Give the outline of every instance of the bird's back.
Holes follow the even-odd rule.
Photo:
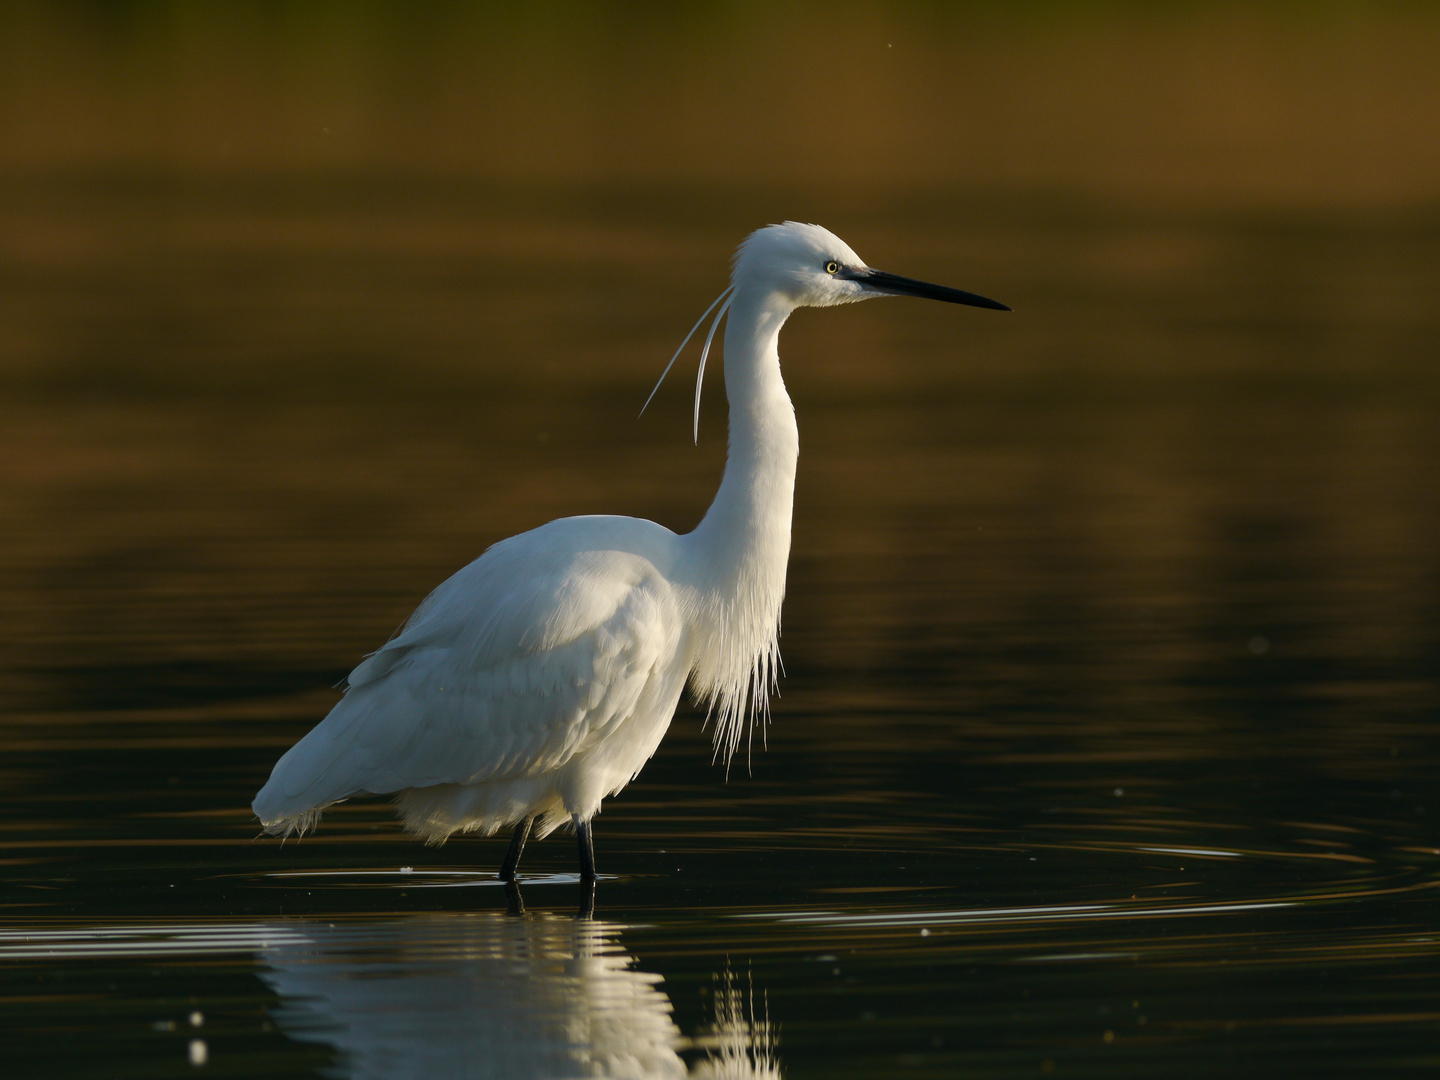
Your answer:
[[[622,771],[621,787],[655,749],[650,725],[627,738],[628,730],[664,704],[672,712],[690,666],[682,654],[684,618],[669,576],[676,558],[676,536],[654,523],[624,517],[564,518],[497,544],[437,588],[419,607],[398,635],[352,671],[345,695],[326,718],[280,759],[253,807],[270,832],[304,831],[323,807],[351,796],[462,786],[445,806],[470,807],[469,815],[428,808],[435,822],[411,821],[416,830],[439,839],[455,828],[491,830],[560,802],[599,802]]]

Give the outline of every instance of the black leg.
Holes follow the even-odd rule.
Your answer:
[[[507,914],[514,916],[523,916],[525,912],[523,898],[518,884],[512,879],[507,879],[504,886],[507,898]]]
[[[596,877],[592,838],[590,822],[576,819],[576,825],[582,882],[594,882]]]
[[[500,880],[509,881],[515,881],[518,864],[531,830],[534,818],[525,818],[516,827],[504,860],[497,876]]]
[[[577,914],[578,919],[586,920],[593,919],[596,888],[595,878],[582,878],[580,885],[580,899]]]

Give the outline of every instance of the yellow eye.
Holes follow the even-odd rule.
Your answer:
[[[825,271],[830,274],[836,274],[840,268],[839,264],[834,261],[829,261],[825,267]]]

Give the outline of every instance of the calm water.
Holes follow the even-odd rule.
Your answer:
[[[259,840],[247,804],[277,755],[326,711],[337,679],[396,626],[429,588],[496,539],[564,513],[618,511],[690,528],[713,492],[723,454],[724,408],[716,378],[693,449],[684,370],[639,423],[634,414],[675,343],[721,285],[732,244],[799,201],[793,192],[545,190],[393,182],[152,182],[9,183],[4,394],[0,407],[0,1041],[9,1076],[721,1076],[872,1077],[1430,1075],[1440,1064],[1440,802],[1440,481],[1434,219],[1224,217],[979,198],[964,211],[924,194],[870,208],[813,199],[793,212],[829,223],[874,264],[1003,298],[1014,316],[897,301],[795,317],[781,346],[803,436],[782,691],[765,746],[725,775],[688,707],[645,772],[596,819],[597,918],[580,921],[572,844],[558,837],[530,849],[518,905],[491,880],[503,839],[426,848],[404,839],[381,802],[343,806],[301,844]]]

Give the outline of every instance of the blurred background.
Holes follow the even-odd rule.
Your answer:
[[[538,4],[14,3],[0,11],[0,389],[5,530],[0,638],[14,689],[78,661],[212,662],[344,669],[442,575],[496,538],[566,512],[630,511],[687,529],[708,503],[723,455],[723,394],[712,388],[699,451],[686,447],[683,377],[638,425],[633,411],[690,321],[724,284],[728,253],[752,227],[789,217],[826,223],[876,265],[1001,297],[1021,313],[1000,319],[888,302],[793,322],[786,365],[806,441],[796,553],[800,603],[825,603],[854,661],[891,662],[892,624],[864,637],[838,588],[806,590],[806,576],[896,575],[895,533],[964,555],[963,605],[1016,604],[1039,575],[1081,593],[1085,573],[1149,573],[1147,611],[1192,593],[1201,562],[1273,578],[1326,556],[1302,602],[1365,591],[1395,617],[1336,620],[1357,650],[1433,648],[1436,429],[1440,197],[1440,16],[1430,4]],[[1014,543],[971,543],[981,500],[1013,500],[1005,527],[1046,550],[1022,566]],[[1227,633],[1244,643],[1276,618],[1258,611]],[[964,521],[935,526],[934,504],[959,497]],[[1110,581],[1095,604],[1125,599]],[[916,496],[918,522],[894,506]]]
[[[1440,8],[1430,3],[289,3],[11,2],[0,6],[0,809],[9,877],[2,903],[19,918],[295,911],[252,882],[281,867],[489,866],[500,845],[411,846],[374,802],[338,808],[300,848],[256,844],[248,803],[276,756],[326,711],[342,674],[388,636],[432,586],[498,539],[567,513],[626,512],[686,531],[709,505],[724,460],[724,398],[713,363],[697,447],[690,446],[689,358],[637,422],[654,377],[725,279],[733,247],[753,228],[789,218],[823,223],[877,267],[1002,299],[1013,315],[896,300],[794,316],[781,346],[803,439],[781,688],[767,750],[725,782],[696,713],[684,709],[658,757],[596,825],[602,869],[655,871],[609,894],[653,921],[678,904],[882,904],[992,905],[1153,896],[1264,904],[1429,888],[1438,851],[1430,828],[1440,676]],[[1234,937],[1196,933],[1177,976],[1095,973],[1062,984],[1008,967],[1013,1003],[968,945],[928,956],[920,974],[874,959],[872,998],[833,1000],[781,958],[764,973],[793,1075],[882,1075],[891,1050],[930,1054],[959,1024],[995,1071],[1073,1060],[1098,1075],[1218,1075],[1236,1017],[1269,1017],[1248,1050],[1311,1054],[1306,1070],[1433,1063],[1433,945],[1378,943],[1376,927],[1434,930],[1419,904],[1354,910],[1354,922],[1248,925],[1252,981],[1227,981]],[[706,911],[670,935],[671,983],[708,981],[735,938]],[[1092,996],[1168,1000],[1129,1057],[1101,1059]],[[1363,969],[1332,967],[1363,1000],[1312,992],[1337,934]],[[881,1040],[853,1017],[885,1012],[916,986],[940,987]],[[383,889],[311,902],[320,912],[410,909]],[[1035,1024],[996,1049],[1024,989]],[[1144,932],[1122,925],[1105,948],[1145,957]],[[61,1026],[22,977],[10,999]],[[1339,1043],[1300,1039],[1348,1008]],[[568,870],[568,844],[526,856]],[[173,991],[221,993],[211,971]],[[745,947],[783,952],[784,928]],[[682,880],[657,852],[689,853]],[[923,864],[924,895],[901,888]]]

